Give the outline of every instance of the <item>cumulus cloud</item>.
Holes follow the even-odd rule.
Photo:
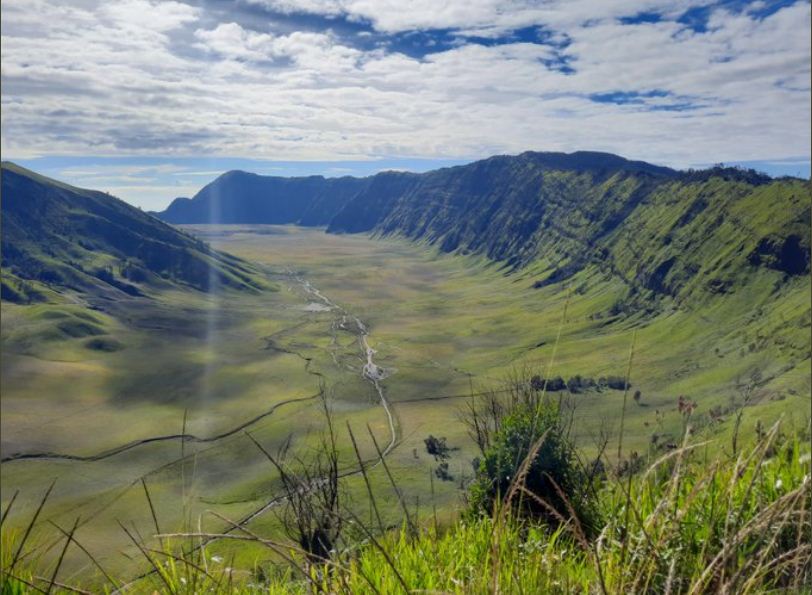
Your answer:
[[[473,158],[504,151],[597,149],[676,166],[705,162],[808,157],[810,141],[810,5],[803,0],[775,11],[761,1],[732,10],[695,0],[523,1],[242,0],[228,14],[203,4],[133,0],[66,2],[59,0],[5,0],[2,6],[2,149],[10,155],[226,155],[270,159],[358,159],[399,156]],[[400,51],[398,46],[418,31],[427,41],[421,53]],[[702,26],[687,25],[686,11],[703,9]]]
[[[334,17],[343,16],[353,20],[370,22],[377,30],[390,33],[407,31],[451,28],[492,35],[518,28],[541,24],[562,28],[648,12],[657,12],[669,17],[681,14],[690,8],[705,4],[704,0],[616,0],[601,2],[590,0],[548,0],[541,2],[534,0],[411,0],[407,2],[399,0],[243,0],[248,4],[287,14],[303,13]]]
[[[247,31],[237,24],[232,22],[219,24],[216,28],[209,30],[199,29],[195,31],[195,36],[200,42],[199,47],[217,54],[228,59],[246,59],[255,61],[273,59],[274,55],[274,37],[270,34]]]

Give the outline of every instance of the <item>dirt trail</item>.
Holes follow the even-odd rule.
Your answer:
[[[42,453],[17,453],[1,458],[0,463],[9,463],[14,461],[49,460],[65,460],[85,462],[96,462],[123,453],[137,447],[147,444],[166,441],[181,440],[192,443],[210,443],[229,437],[253,425],[271,414],[278,408],[287,404],[310,400],[318,397],[319,393],[309,396],[290,399],[277,403],[264,412],[226,431],[207,437],[199,437],[193,434],[183,434],[185,433],[156,436],[137,440],[91,455],[82,456],[63,453],[46,452]]]
[[[382,452],[385,456],[394,448],[398,440],[398,433],[396,421],[389,402],[386,397],[382,382],[393,372],[376,364],[374,360],[377,351],[371,347],[369,343],[370,331],[364,322],[357,316],[351,313],[331,300],[308,281],[289,271],[290,276],[299,284],[307,294],[317,299],[330,309],[340,313],[341,317],[337,327],[346,331],[348,324],[353,324],[359,331],[359,345],[364,363],[362,370],[362,377],[368,381],[375,390],[386,415],[390,433],[390,440]],[[332,328],[336,328],[335,320]]]

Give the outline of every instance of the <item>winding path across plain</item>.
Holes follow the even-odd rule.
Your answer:
[[[277,403],[264,412],[225,431],[208,437],[200,437],[193,434],[181,433],[162,435],[133,440],[124,444],[89,455],[79,455],[67,453],[49,452],[15,453],[0,458],[0,463],[9,463],[17,461],[37,461],[62,460],[84,462],[93,462],[100,461],[148,444],[179,440],[192,443],[211,443],[231,436],[250,427],[270,415],[278,408],[284,405],[309,400],[317,397],[319,393],[309,396],[290,399]],[[329,308],[341,312],[344,320],[351,319],[360,332],[359,341],[362,352],[366,360],[362,370],[362,376],[372,384],[376,391],[387,417],[390,433],[390,439],[383,452],[384,455],[388,454],[397,443],[397,432],[394,417],[380,382],[387,376],[386,371],[374,363],[375,350],[369,346],[368,339],[369,333],[366,326],[361,320],[333,302],[307,281],[292,275],[307,293],[322,301]],[[311,359],[303,356],[308,367]]]

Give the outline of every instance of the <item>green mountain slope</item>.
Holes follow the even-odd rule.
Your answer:
[[[776,288],[795,277],[805,277],[809,271],[810,227],[810,183],[797,180],[780,180],[756,184],[709,174],[705,179],[667,183],[659,188],[638,205],[620,226],[594,247],[599,255],[606,254],[615,271],[637,289],[669,295],[682,301],[714,294],[728,294],[751,286],[760,274],[770,272]]]
[[[503,268],[519,286],[536,288],[539,303],[572,298],[573,312],[578,311],[590,339],[638,327],[666,342],[662,357],[674,357],[684,347],[685,366],[695,366],[697,353],[709,350],[711,360],[735,353],[742,364],[734,372],[705,378],[694,386],[717,386],[756,368],[775,380],[810,358],[810,182],[793,178],[773,179],[750,170],[718,167],[701,171],[680,172],[603,153],[579,152],[570,154],[529,152],[514,156],[498,156],[461,166],[419,174],[385,172],[372,177],[342,206],[329,223],[327,232],[402,237],[448,253],[479,256]],[[220,201],[241,203],[241,196],[222,196]]]
[[[721,353],[734,350],[744,360],[775,378],[810,359],[810,182],[797,179],[772,179],[749,171],[721,168],[698,172],[676,172],[591,153],[560,155],[528,153],[515,157],[498,157],[468,165],[415,176],[399,196],[378,200],[369,190],[358,194],[336,217],[328,230],[335,232],[367,231],[383,236],[399,236],[434,246],[445,252],[480,255],[503,265],[516,281],[538,288],[540,301],[573,291],[573,303],[588,310],[593,337],[631,327],[653,329],[673,326],[668,320],[684,319],[679,336],[662,336],[664,341],[674,340],[673,353],[682,345],[704,344]],[[606,303],[607,286],[612,286],[610,302]],[[707,341],[693,341],[710,333]]]
[[[212,284],[244,290],[258,290],[263,284],[252,266],[235,257],[212,250],[206,244],[107,194],[73,187],[36,174],[10,163],[2,163],[2,300],[25,303],[45,299],[50,293],[71,290],[82,293],[114,297],[123,293],[133,296],[149,293],[152,288],[181,286],[206,291]]]
[[[396,184],[381,175],[344,207],[327,230],[333,232],[369,231],[383,236],[396,235],[433,245],[445,252],[479,254],[521,273],[537,288],[565,283],[583,294],[602,278],[620,281],[626,286],[606,315],[616,317],[663,312],[676,308],[700,311],[721,303],[728,319],[711,321],[721,326],[771,305],[784,322],[768,322],[761,332],[780,334],[779,327],[801,328],[809,310],[797,309],[809,292],[810,240],[810,182],[794,179],[773,180],[749,171],[719,168],[698,172],[677,172],[596,153],[555,154],[527,153],[514,157],[497,157],[464,166],[398,179],[401,187],[387,194]],[[795,335],[786,341],[798,347],[795,357],[804,358],[809,346]]]
[[[577,153],[570,155],[552,153],[527,153],[514,157],[500,156],[458,167],[442,169],[413,177],[410,184],[382,208],[372,211],[367,204],[381,205],[373,184],[349,202],[330,224],[329,232],[374,231],[386,234],[398,233],[413,239],[425,239],[447,251],[483,253],[492,260],[506,261],[512,266],[526,264],[537,256],[540,247],[554,238],[568,238],[579,244],[592,236],[606,233],[618,224],[653,187],[677,175],[675,171],[600,153]],[[366,216],[373,211],[376,217]]]
[[[725,169],[686,174],[596,153],[555,154],[527,153],[514,157],[497,157],[460,167],[439,170],[410,178],[396,196],[387,195],[374,183],[353,198],[334,219],[328,230],[334,232],[372,231],[385,235],[395,234],[437,245],[444,251],[481,254],[515,268],[543,261],[549,268],[539,284],[561,281],[592,262],[621,277],[637,290],[677,296],[698,291],[716,293],[729,291],[755,267],[767,267],[794,277],[809,271],[809,183],[799,180],[773,180],[747,172]]]

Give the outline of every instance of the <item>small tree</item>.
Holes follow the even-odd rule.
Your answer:
[[[626,377],[618,376],[609,376],[602,380],[604,380],[606,386],[611,389],[618,390],[624,390],[632,387],[631,382],[627,381]]]

